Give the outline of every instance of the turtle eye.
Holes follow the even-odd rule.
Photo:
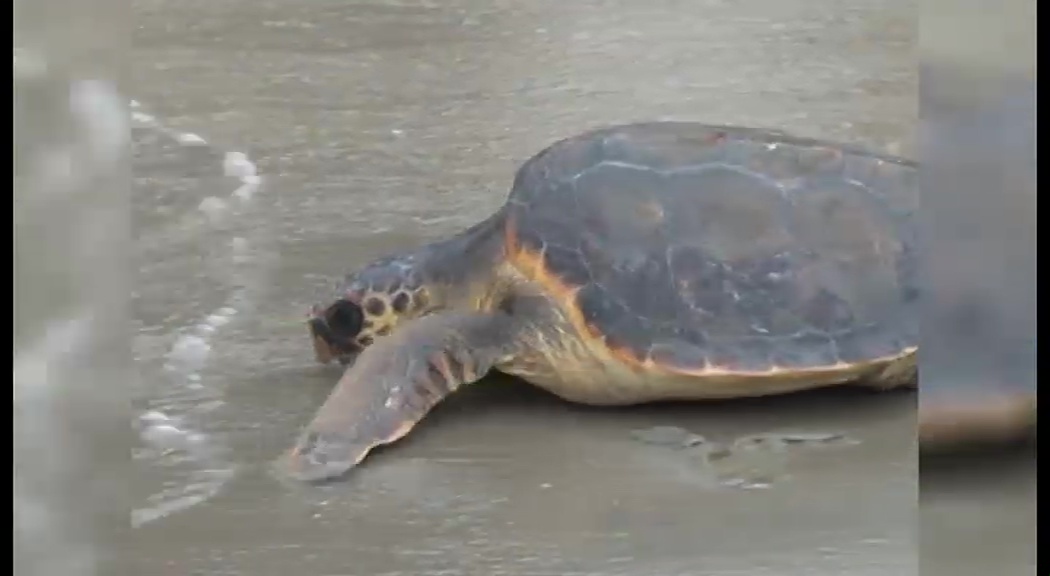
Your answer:
[[[361,309],[357,304],[344,300],[340,300],[328,308],[325,314],[325,320],[332,334],[339,340],[344,340],[356,337],[362,329],[363,321],[363,314]]]

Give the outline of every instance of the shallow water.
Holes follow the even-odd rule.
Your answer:
[[[915,113],[914,6],[910,1],[694,1],[486,2],[459,0],[443,3],[141,0],[136,4],[134,233],[138,271],[134,299],[140,428],[132,574],[777,574],[916,574],[916,461],[913,394],[828,393],[724,404],[607,410],[571,406],[509,379],[492,378],[446,402],[405,441],[376,455],[346,481],[318,488],[281,483],[267,470],[322,401],[340,372],[314,363],[302,315],[347,270],[381,254],[451,233],[486,216],[502,203],[516,165],[551,141],[603,123],[662,118],[767,126],[911,153]],[[693,453],[637,442],[633,430],[673,424],[717,442],[769,432],[843,433],[851,442],[739,455],[711,464]]]

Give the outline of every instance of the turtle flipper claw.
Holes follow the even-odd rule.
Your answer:
[[[286,473],[295,480],[310,482],[323,480],[336,477],[346,473],[360,462],[370,449],[360,443],[336,434],[328,434],[309,431],[302,435],[297,444],[288,454],[285,469]]]

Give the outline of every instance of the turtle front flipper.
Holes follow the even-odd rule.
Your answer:
[[[515,319],[504,313],[447,312],[424,317],[408,324],[364,350],[352,367],[348,368],[287,457],[286,470],[292,477],[306,481],[324,480],[344,474],[361,462],[375,446],[391,443],[403,437],[437,404],[461,385],[479,380],[493,367],[510,359],[514,353],[517,333]]]

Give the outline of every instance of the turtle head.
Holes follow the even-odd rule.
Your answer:
[[[344,364],[350,364],[361,351],[377,339],[391,333],[400,322],[423,315],[428,310],[429,294],[421,279],[413,256],[382,258],[349,275],[339,284],[337,297],[326,303],[314,305],[309,315],[309,327],[317,358],[323,364],[335,359]]]

